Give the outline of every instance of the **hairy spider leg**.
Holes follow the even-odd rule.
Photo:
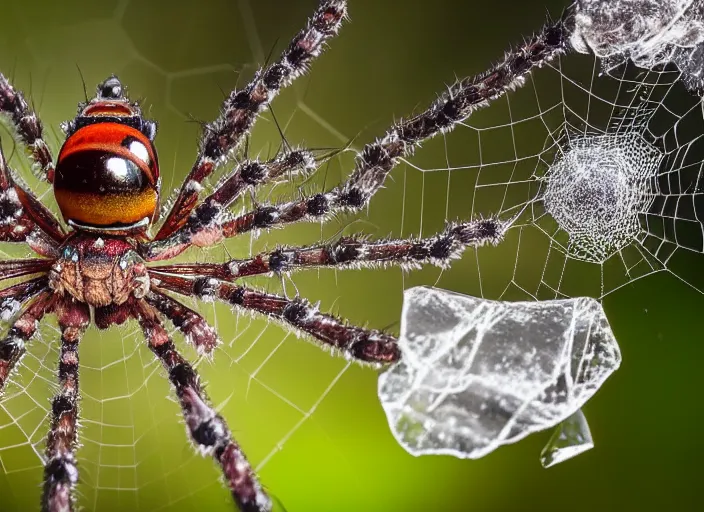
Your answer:
[[[20,259],[16,260],[8,260],[0,261],[0,280],[8,279],[42,272],[48,272],[52,265],[52,261],[47,259]]]
[[[67,297],[59,300],[54,308],[61,332],[61,344],[58,371],[59,389],[52,402],[51,426],[47,439],[43,492],[41,502],[42,512],[72,512],[75,508],[75,499],[73,492],[79,476],[75,452],[77,445],[77,426],[79,415],[78,403],[79,399],[79,366],[78,345],[90,322],[90,311],[87,305]]]
[[[353,268],[395,264],[411,268],[430,263],[445,267],[469,246],[479,246],[485,243],[499,243],[507,226],[496,219],[484,219],[468,223],[448,226],[443,233],[426,239],[390,240],[367,242],[360,238],[346,237],[331,244],[278,250],[246,260],[234,260],[221,264],[180,264],[149,268],[153,286],[208,299],[214,297],[245,309],[252,310],[283,322],[321,342],[326,346],[334,347],[347,355],[362,362],[390,362],[397,358],[395,340],[387,335],[351,326],[331,316],[320,314],[314,306],[299,298],[292,300],[239,287],[227,287],[217,281],[232,281],[242,277],[270,273],[280,273],[302,268],[320,267]],[[204,335],[194,336],[191,331],[210,332],[203,329],[207,324],[197,314],[166,295],[152,293],[145,298],[170,319],[200,348],[202,342],[210,344],[211,337]],[[194,276],[195,280],[183,280],[183,275]]]
[[[284,175],[291,176],[295,173],[314,170],[318,165],[311,153],[305,150],[292,150],[266,162],[248,160],[240,164],[220,182],[213,193],[202,201],[172,238],[182,240],[182,242],[160,241],[149,242],[140,246],[141,254],[149,260],[151,255],[155,255],[152,260],[171,259],[190,246],[194,236],[202,239],[199,243],[211,246],[209,226],[219,217],[231,218],[228,208],[244,191],[277,179]],[[217,228],[213,236],[220,237]],[[166,251],[159,250],[166,246]]]
[[[210,354],[220,343],[217,333],[200,314],[184,305],[175,299],[165,294],[152,290],[143,299],[156,309],[173,323],[173,325],[179,329],[187,341],[196,347],[199,353],[203,353]]]
[[[390,364],[400,359],[400,351],[395,337],[381,331],[354,326],[332,315],[321,313],[316,306],[299,297],[293,299],[266,293],[246,287],[218,281],[212,278],[199,277],[195,280],[167,274],[155,276],[158,282],[155,287],[188,296],[193,296],[206,301],[218,300],[229,304],[242,310],[261,314],[293,328],[298,332],[307,334],[325,346],[342,353],[345,357],[363,363]]]
[[[281,89],[287,86],[307,71],[313,59],[320,55],[329,39],[336,35],[346,15],[346,0],[322,0],[317,9],[304,28],[293,39],[277,61],[260,70],[249,84],[241,91],[233,90],[222,106],[222,114],[214,121],[206,125],[201,138],[197,158],[178,195],[166,219],[154,239],[161,240],[172,234],[184,224],[197,203],[201,184],[241,141],[250,131],[259,114],[264,111]]]
[[[262,205],[232,220],[224,216],[199,223],[199,230],[177,231],[169,237],[152,244],[146,244],[145,255],[150,260],[160,259],[160,253],[172,255],[176,247],[180,253],[190,244],[202,247],[213,244],[249,231],[269,228],[303,220],[325,220],[337,212],[354,212],[366,207],[374,194],[380,189],[389,173],[404,157],[408,157],[420,143],[441,133],[447,132],[471,115],[474,110],[486,106],[493,100],[522,85],[527,75],[533,70],[565,52],[568,46],[568,31],[563,19],[545,26],[542,31],[517,49],[507,53],[503,61],[486,72],[458,81],[426,110],[417,116],[403,120],[389,129],[383,137],[365,146],[358,155],[354,171],[345,183],[329,191],[278,205]],[[198,236],[205,231],[209,232],[207,237]]]
[[[218,205],[223,208],[227,207],[240,197],[244,191],[275,180],[284,175],[290,177],[297,172],[311,171],[317,168],[317,164],[312,154],[304,149],[296,149],[284,153],[266,162],[260,162],[256,160],[248,160],[237,166],[233,172],[218,184],[214,192],[203,201],[196,210],[196,217],[198,217],[198,208],[204,205]]]
[[[343,237],[332,243],[298,247],[284,247],[243,260],[234,259],[223,263],[207,263],[179,264],[150,267],[151,274],[156,277],[158,273],[166,273],[213,278],[226,281],[233,281],[240,278],[264,274],[279,274],[305,268],[328,267],[339,269],[369,268],[381,265],[398,265],[406,269],[418,268],[428,263],[444,268],[449,266],[452,260],[459,258],[467,247],[477,247],[487,243],[495,245],[501,241],[508,226],[498,219],[489,218],[457,224],[449,224],[443,232],[427,238],[391,239],[368,241],[361,235]]]
[[[55,256],[57,247],[64,241],[65,235],[59,223],[53,214],[30,192],[17,183],[13,178],[12,173],[6,161],[0,144],[0,241],[13,242],[27,242],[34,251],[43,256]]]
[[[45,288],[32,301],[14,322],[4,339],[0,340],[0,394],[3,390],[4,386],[12,371],[26,351],[26,344],[36,332],[39,323],[45,314],[52,310],[56,297],[51,289]]]
[[[48,277],[44,275],[30,280],[19,283],[1,290],[0,291],[0,318],[4,321],[8,321],[14,317],[20,310],[23,304],[24,304],[43,290],[48,288]]]
[[[22,93],[14,88],[4,75],[0,73],[0,113],[4,114],[9,118],[23,143],[28,147],[32,158],[38,165],[40,169],[40,177],[50,182],[53,181],[54,169],[53,159],[50,150],[43,137],[43,126],[37,115],[29,106]]]
[[[158,312],[144,300],[138,300],[134,305],[133,314],[139,321],[150,348],[162,363],[176,392],[191,439],[203,454],[210,454],[220,464],[226,484],[230,490],[234,500],[241,512],[269,512],[272,508],[271,500],[260,484],[251,465],[239,446],[234,440],[225,420],[212,408],[195,369],[181,356],[159,320]]]

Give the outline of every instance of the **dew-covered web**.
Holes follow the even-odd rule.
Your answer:
[[[411,159],[409,166],[423,172],[450,170],[447,204],[457,201],[452,184],[457,177],[471,176],[471,184],[464,190],[471,195],[473,213],[508,218],[519,217],[499,249],[477,252],[477,279],[487,285],[481,294],[489,297],[550,299],[586,295],[601,299],[627,284],[658,272],[667,272],[701,292],[704,283],[691,261],[704,251],[704,192],[702,181],[702,135],[704,127],[701,99],[686,89],[676,68],[645,70],[624,63],[604,71],[597,58],[571,53],[535,72],[523,88],[496,102],[487,112],[470,118],[445,142],[448,167],[433,168]]]
[[[588,295],[600,299],[629,283],[657,272],[668,272],[700,291],[704,286],[690,262],[703,251],[702,158],[703,111],[701,101],[686,90],[674,69],[647,71],[620,64],[602,76],[599,61],[573,53],[536,71],[522,88],[479,111],[450,134],[433,139],[397,168],[364,215],[336,219],[327,226],[306,225],[228,242],[223,248],[186,255],[183,260],[222,261],[230,256],[245,257],[277,244],[312,243],[359,231],[375,236],[430,236],[448,222],[480,215],[519,216],[501,245],[468,252],[448,270],[432,268],[406,274],[396,268],[357,271],[312,271],[281,278],[256,278],[250,285],[291,296],[298,293],[357,323],[397,331],[403,290],[417,284],[434,285],[490,299],[547,299]],[[211,359],[201,358],[173,332],[183,355],[196,362],[210,396],[274,495],[309,485],[329,473],[360,494],[364,489],[356,475],[369,465],[369,455],[359,446],[345,447],[360,429],[388,430],[379,411],[374,370],[357,368],[259,317],[235,314],[225,305],[188,303],[215,325],[223,341]],[[102,333],[91,327],[81,345],[81,430],[79,504],[87,509],[162,510],[176,506],[202,510],[232,509],[213,463],[192,451],[165,373],[144,344],[135,324]],[[16,510],[34,509],[37,502],[51,398],[56,388],[57,329],[50,316],[32,343],[0,402],[0,482]],[[173,71],[140,52],[121,22],[133,3],[124,0],[111,15],[31,42],[39,54],[68,32],[87,41],[108,30],[125,55],[110,71],[125,76],[154,75],[163,86],[147,93],[165,132],[186,119],[184,83],[205,78],[225,88],[235,86],[234,68],[246,79],[268,52],[260,42],[249,1],[236,3],[246,49],[237,65],[217,63],[200,68]],[[281,146],[280,125],[289,144],[339,148],[355,136],[309,104],[306,79],[276,101],[275,118],[267,114],[252,138],[252,154],[271,155]],[[355,153],[370,137],[358,136],[352,148],[303,181],[279,184],[248,199],[240,208],[331,187],[349,173]],[[184,172],[193,156],[180,149],[178,155],[161,155],[165,174],[177,165]],[[10,161],[53,207],[49,189],[33,179],[17,154]],[[193,125],[173,137],[183,147],[194,148],[198,128]],[[10,247],[2,257],[26,257],[29,253]],[[37,496],[11,492],[12,488],[37,489]],[[177,187],[177,174],[165,180],[166,191]],[[220,97],[214,96],[206,115],[214,116]],[[359,418],[368,410],[378,411],[374,421]],[[72,60],[62,67],[73,77]],[[338,417],[357,422],[347,426]],[[71,89],[80,100],[79,86]],[[52,83],[63,80],[54,73]]]

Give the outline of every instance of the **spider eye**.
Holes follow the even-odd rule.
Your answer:
[[[97,94],[99,99],[108,99],[115,100],[123,98],[123,87],[120,81],[117,77],[113,75],[107,79],[98,86]]]

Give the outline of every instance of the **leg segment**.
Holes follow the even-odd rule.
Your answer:
[[[226,482],[239,509],[243,512],[270,512],[273,504],[258,481],[253,469],[240,448],[234,440],[225,421],[208,403],[208,399],[202,388],[198,374],[189,363],[182,358],[160,322],[156,310],[144,301],[138,301],[134,308],[134,314],[139,321],[152,351],[159,359],[168,373],[177,395],[191,439],[203,453],[212,455],[221,467]]]
[[[12,260],[0,261],[0,280],[8,279],[30,274],[48,272],[53,262],[51,260],[43,259],[26,259],[22,260]]]
[[[194,345],[200,353],[211,353],[220,342],[216,332],[206,321],[201,315],[169,296],[152,290],[145,298],[145,301],[155,308],[163,315],[167,317],[183,334],[188,342]]]
[[[24,242],[36,225],[25,213],[14,186],[5,158],[4,153],[0,143],[0,241],[15,242]]]
[[[60,245],[64,240],[65,236],[59,223],[51,211],[47,208],[30,192],[16,183],[14,186],[20,202],[25,210],[28,217],[36,223],[38,228],[55,242]]]
[[[414,117],[403,120],[388,130],[383,137],[365,146],[358,156],[355,168],[349,179],[342,185],[329,191],[279,205],[263,205],[233,220],[224,219],[219,225],[209,227],[209,241],[213,243],[253,230],[269,228],[303,220],[323,220],[335,213],[358,211],[367,205],[371,198],[379,189],[394,166],[403,158],[409,156],[420,143],[440,133],[447,132],[471,115],[472,111],[487,105],[493,100],[522,85],[527,75],[534,69],[565,52],[567,46],[568,32],[562,20],[548,26],[521,47],[507,54],[502,62],[488,71],[456,82],[425,111]],[[164,245],[175,246],[185,242],[176,234],[163,241]],[[193,234],[190,243],[199,243],[198,235]]]
[[[195,296],[203,300],[219,300],[248,311],[260,313],[294,328],[298,332],[307,334],[326,346],[343,353],[345,357],[354,359],[360,362],[388,364],[396,361],[401,357],[396,338],[377,330],[370,330],[350,325],[336,317],[319,312],[316,306],[301,298],[289,299],[285,297],[269,294],[241,286],[220,282],[212,278],[198,278],[193,280],[171,275],[159,275],[159,287],[184,295]]]
[[[35,333],[39,323],[43,316],[52,309],[55,298],[53,291],[49,290],[43,290],[37,297],[13,324],[5,338],[0,341],[0,392],[1,392],[11,372],[17,363],[26,351],[25,344]]]
[[[8,116],[15,127],[22,141],[28,148],[34,161],[40,166],[41,176],[49,181],[53,181],[54,165],[50,150],[43,138],[43,130],[41,122],[33,111],[29,107],[21,92],[17,91],[1,73],[0,76],[0,112]]]
[[[143,255],[150,261],[172,258],[187,248],[192,243],[208,246],[214,243],[210,238],[210,228],[214,228],[214,233],[217,237],[219,232],[217,225],[222,219],[231,217],[227,209],[245,190],[275,180],[288,173],[315,169],[317,164],[312,155],[306,150],[294,150],[267,162],[247,161],[239,165],[232,174],[223,179],[214,192],[201,203],[191,214],[183,226],[171,237],[164,241],[158,240],[143,245],[140,249]]]
[[[216,188],[214,192],[197,208],[195,217],[199,217],[200,206],[209,205],[218,205],[225,209],[231,204],[248,188],[257,186],[277,179],[287,173],[297,172],[301,170],[306,171],[314,170],[317,164],[311,153],[305,150],[293,150],[267,162],[247,161],[238,166],[232,174],[224,179]]]
[[[151,267],[149,273],[158,279],[158,273],[166,273],[213,278],[226,281],[232,281],[243,277],[271,273],[281,273],[303,268],[328,267],[339,269],[370,267],[377,265],[399,265],[405,268],[417,268],[425,264],[433,264],[445,268],[453,259],[457,259],[468,246],[479,246],[485,243],[497,244],[503,236],[505,229],[504,222],[491,218],[455,225],[449,225],[442,233],[423,239],[367,241],[360,237],[344,237],[331,244],[304,247],[282,248],[269,253],[264,253],[247,260],[233,260],[220,264],[178,264],[165,266]]]
[[[75,501],[72,492],[78,480],[75,452],[77,441],[79,361],[78,356],[78,344],[90,321],[90,312],[87,305],[67,298],[59,300],[55,309],[61,331],[61,347],[59,369],[59,391],[52,402],[52,413],[51,428],[47,441],[42,508],[42,512],[70,512],[74,510]]]
[[[305,28],[296,35],[278,60],[266,68],[259,71],[251,82],[241,91],[233,91],[223,105],[221,116],[206,127],[200,142],[200,147],[197,160],[183,185],[175,202],[167,218],[154,239],[159,240],[166,238],[184,223],[195,206],[202,181],[210,175],[221,160],[237,147],[242,139],[250,130],[259,114],[266,108],[281,89],[306,72],[312,60],[321,53],[326,42],[336,34],[346,14],[346,2],[342,0],[322,0],[317,10],[309,20]]]
[[[42,276],[37,278],[11,286],[0,291],[0,319],[3,321],[8,321],[12,319],[24,303],[40,292],[48,287],[48,277]]]
[[[42,255],[53,256],[56,249],[65,237],[58,222],[51,212],[29,192],[15,182],[8,167],[1,146],[0,149],[0,241],[17,242],[28,242],[31,248]]]

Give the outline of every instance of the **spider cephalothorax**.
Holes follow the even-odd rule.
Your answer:
[[[49,285],[57,294],[69,296],[96,308],[96,324],[100,326],[108,323],[100,321],[102,308],[113,305],[121,306],[132,297],[140,299],[146,295],[149,289],[149,278],[144,261],[129,242],[118,238],[98,238],[77,234],[66,241],[61,251],[61,255],[54,263],[49,273]]]
[[[269,161],[249,160],[237,152],[241,142],[280,89],[302,74],[339,28],[346,14],[345,0],[323,0],[303,30],[296,35],[279,59],[257,73],[244,89],[230,93],[218,118],[204,128],[196,160],[158,232],[151,238],[147,230],[157,217],[159,194],[159,169],[153,142],[157,125],[143,118],[138,105],[130,103],[119,80],[112,76],[100,84],[95,98],[80,106],[76,118],[63,126],[67,137],[55,164],[43,137],[42,125],[21,94],[0,74],[0,112],[8,117],[44,177],[54,184],[54,192],[67,228],[19,181],[0,154],[0,242],[25,242],[41,257],[0,262],[0,280],[28,276],[32,278],[0,290],[0,317],[13,323],[0,344],[0,393],[45,314],[56,314],[61,333],[61,353],[58,372],[59,388],[52,405],[51,430],[47,439],[42,509],[53,512],[72,511],[78,474],[76,455],[78,412],[78,345],[91,320],[101,329],[130,320],[138,320],[152,352],[161,362],[175,390],[191,439],[201,452],[215,457],[236,505],[247,512],[270,512],[272,503],[221,416],[209,404],[195,369],[180,355],[161,322],[168,319],[199,352],[211,353],[218,344],[217,334],[199,314],[182,304],[173,294],[225,302],[240,310],[265,315],[357,362],[379,365],[396,362],[401,354],[395,337],[385,332],[358,327],[323,312],[305,299],[269,294],[241,284],[248,276],[277,274],[312,267],[352,268],[393,264],[412,269],[424,264],[446,266],[467,247],[499,242],[509,224],[493,217],[450,224],[441,232],[423,239],[369,241],[364,236],[351,236],[320,245],[284,248],[222,263],[154,265],[194,246],[206,247],[247,232],[309,220],[324,221],[337,213],[361,211],[383,184],[390,171],[422,141],[451,129],[476,109],[521,84],[529,71],[565,51],[567,33],[562,20],[550,25],[487,72],[456,82],[423,113],[395,124],[380,138],[361,149],[348,181],[326,191],[278,204],[259,204],[251,211],[237,217],[228,210],[246,191],[299,172],[311,172],[325,160],[304,149],[289,148]],[[201,184],[220,166],[227,166],[223,177],[210,195],[200,200]]]

